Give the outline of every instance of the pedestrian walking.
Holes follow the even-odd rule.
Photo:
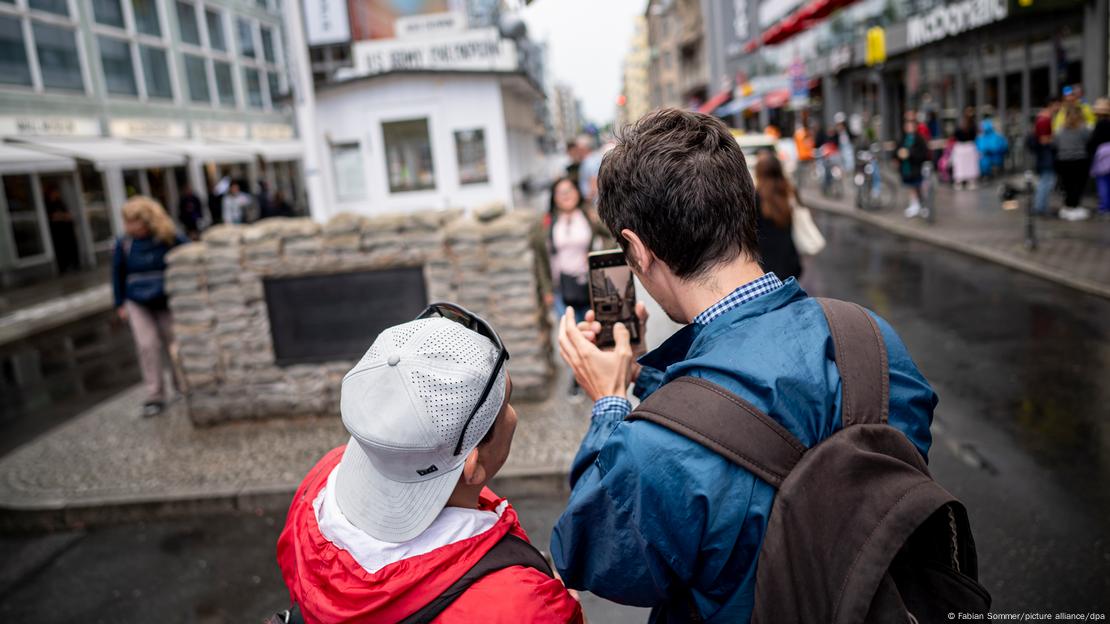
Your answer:
[[[970,189],[975,189],[980,175],[980,155],[975,142],[977,136],[974,110],[968,108],[965,112],[960,124],[954,134],[956,142],[952,151],[952,158],[953,180],[955,185]]]
[[[793,239],[793,218],[795,195],[794,188],[785,177],[781,163],[773,153],[759,156],[755,170],[756,199],[759,210],[758,231],[758,241],[760,252],[760,265],[765,272],[774,274],[781,280],[801,277],[802,267],[799,254]]]
[[[222,205],[223,222],[229,224],[241,224],[249,222],[250,214],[249,214],[252,203],[251,197],[247,194],[241,191],[239,183],[234,181],[229,184],[227,193],[223,196]]]
[[[753,471],[740,454],[712,441],[755,432],[747,448],[766,458],[769,446],[794,459],[805,448],[822,452],[822,439],[857,431],[851,412],[842,417],[850,390],[845,368],[855,352],[841,341],[841,321],[824,313],[824,304],[808,296],[794,280],[783,281],[759,267],[757,198],[742,153],[726,127],[712,116],[666,108],[647,115],[629,129],[606,159],[599,182],[600,216],[612,232],[617,232],[629,265],[646,290],[672,319],[688,324],[653,351],[634,361],[627,328],[615,325],[616,348],[602,352],[591,341],[601,329],[591,315],[579,326],[568,311],[560,323],[559,350],[594,403],[590,426],[570,469],[572,493],[552,535],[553,559],[568,584],[621,603],[653,607],[652,622],[700,621],[748,623],[755,606],[772,600],[784,613],[763,612],[764,621],[833,621],[831,603],[843,598],[862,614],[876,594],[879,577],[853,585],[829,567],[829,558],[847,557],[842,570],[852,569],[859,543],[856,501],[902,489],[859,485],[841,493],[798,485],[827,503],[825,513],[796,527],[797,550],[782,544],[782,524],[795,517],[790,509],[774,507],[782,468]],[[876,380],[865,401],[873,413],[890,413],[882,434],[918,471],[931,492],[940,490],[922,471],[931,440],[929,428],[937,397],[888,323],[862,308],[851,307],[853,317],[867,329],[868,361]],[[950,526],[946,514],[936,561],[951,562],[950,540],[956,538],[966,561],[967,518],[959,505]],[[756,580],[757,572],[801,579],[801,585],[784,585],[777,601]],[[854,464],[861,472],[836,473],[889,479],[892,469]],[[875,621],[906,619],[906,608],[895,598],[899,611],[876,615]],[[631,379],[644,407],[633,412],[626,393]],[[784,567],[782,559],[798,552],[804,563]],[[701,417],[706,428],[683,429],[682,424]],[[768,556],[764,540],[776,540],[776,551]],[[974,565],[962,569],[974,585]],[[960,574],[944,562],[945,573]],[[926,612],[917,621],[935,621]]]
[[[1098,214],[1104,217],[1110,215],[1110,98],[1103,97],[1096,100],[1093,111],[1097,118],[1096,123],[1087,144],[1087,150],[1092,162],[1090,170],[1090,174],[1096,181],[1099,198]]]
[[[1052,120],[1060,105],[1059,100],[1052,98],[1036,117],[1033,130],[1028,140],[1028,146],[1034,157],[1034,168],[1038,176],[1035,193],[1033,212],[1038,215],[1047,215],[1049,209],[1048,202],[1057,182],[1055,156],[1055,146],[1053,142]]]
[[[178,218],[182,225],[186,236],[192,240],[198,240],[204,217],[201,201],[188,182],[182,186],[178,206]]]
[[[910,197],[910,202],[904,213],[907,218],[913,218],[922,215],[921,188],[923,181],[923,164],[929,160],[929,152],[926,139],[919,133],[919,124],[915,118],[905,118],[903,129],[903,136],[896,154],[899,165],[902,182]]]
[[[173,339],[172,318],[164,288],[165,256],[175,246],[189,242],[185,237],[177,233],[173,222],[160,203],[148,197],[136,196],[127,201],[121,209],[126,233],[116,241],[112,269],[112,280],[115,308],[120,319],[129,323],[136,345],[146,394],[141,416],[150,417],[161,414],[165,403],[165,365]]]
[[[808,110],[802,110],[800,121],[793,135],[797,157],[795,175],[798,186],[804,186],[807,177],[811,174],[814,164],[817,139],[810,125],[809,114]]]
[[[1055,133],[1054,140],[1056,155],[1057,170],[1065,196],[1064,205],[1059,214],[1061,219],[1072,221],[1089,219],[1089,211],[1079,205],[1088,178],[1089,166],[1087,143],[1091,133],[1085,124],[1083,112],[1076,104],[1065,105],[1064,125]]]
[[[980,155],[980,176],[989,179],[1001,174],[1005,159],[1009,151],[1009,144],[1005,137],[996,132],[993,121],[985,118],[981,123],[981,131],[975,142]]]
[[[513,507],[486,486],[507,460],[518,417],[511,404],[512,383],[506,364],[508,354],[493,328],[484,320],[452,304],[432,304],[417,320],[386,329],[378,335],[364,357],[342,379],[340,413],[350,441],[324,455],[305,477],[294,496],[277,547],[277,560],[293,606],[306,622],[436,622],[441,624],[534,622],[548,624],[583,623],[581,605],[555,576],[541,554],[532,547]]]

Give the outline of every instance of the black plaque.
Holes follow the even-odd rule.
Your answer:
[[[426,288],[422,268],[412,267],[333,274],[265,279],[264,287],[277,365],[355,359],[363,355],[379,332],[388,327],[412,320],[427,306]]]

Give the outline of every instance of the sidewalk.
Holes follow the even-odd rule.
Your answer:
[[[1025,196],[1020,197],[1021,210],[1002,211],[998,184],[990,184],[975,190],[955,190],[942,184],[936,190],[934,223],[905,218],[902,212],[909,200],[900,188],[894,205],[875,212],[861,211],[854,206],[854,189],[847,190],[842,201],[822,197],[815,187],[805,187],[801,193],[803,202],[814,209],[849,217],[878,226],[899,235],[923,241],[1010,267],[1095,295],[1110,298],[1110,221],[1095,218],[1081,222],[1068,222],[1050,218],[1036,218],[1035,223],[1038,247],[1034,252],[1025,247]]]
[[[112,299],[108,268],[101,268],[80,273],[58,277],[35,285],[5,290],[0,295],[0,346],[43,332],[66,323],[112,309]]]

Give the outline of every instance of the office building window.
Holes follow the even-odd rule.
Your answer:
[[[484,141],[484,129],[474,129],[470,130],[460,130],[454,132],[460,184],[464,185],[485,183],[489,182],[485,142]]]
[[[0,16],[0,83],[25,86],[32,86],[32,78],[29,63],[27,58],[21,20],[15,17],[6,16]]]
[[[265,61],[272,64],[276,62],[272,30],[267,27],[261,27],[261,36],[263,55]]]
[[[236,99],[232,75],[230,66],[227,62],[214,61],[213,66],[218,97],[220,105],[233,107],[236,106]]]
[[[28,4],[31,9],[48,12],[69,17],[68,4],[66,0],[29,0]]]
[[[359,143],[353,142],[352,143],[336,144],[331,146],[333,167],[336,181],[335,187],[338,201],[347,201],[364,199],[366,195],[365,175],[363,169]]]
[[[253,108],[263,108],[263,99],[259,74],[257,69],[246,67],[243,70],[244,83],[247,95],[248,105]]]
[[[241,56],[253,59],[256,55],[253,34],[253,30],[251,26],[251,22],[243,18],[239,18],[236,20],[239,49]]]
[[[78,165],[78,174],[80,178],[83,201],[83,208],[90,227],[90,231],[94,244],[110,243],[113,238],[113,231],[105,193],[104,174],[97,170],[91,164],[83,163]]]
[[[201,44],[200,32],[196,17],[195,5],[177,0],[175,4],[180,36],[183,42],[193,45],[200,46]]]
[[[32,178],[28,175],[5,175],[2,179],[12,235],[15,245],[16,256],[21,259],[39,256],[45,253],[42,227],[32,189]]]
[[[132,4],[136,30],[140,33],[157,37],[161,37],[161,32],[156,0],[131,0]]]
[[[140,58],[142,63],[146,89],[148,98],[173,99],[172,86],[168,69],[166,53],[164,49],[143,45],[139,45]]]
[[[92,5],[94,18],[97,23],[118,28],[124,28],[124,18],[120,0],[92,0]]]
[[[206,9],[205,13],[209,42],[209,47],[214,50],[226,52],[227,48],[224,25],[224,23],[220,13],[211,9]]]
[[[44,88],[51,89],[82,91],[84,88],[74,31],[40,23],[34,23],[33,30],[38,58]]]
[[[206,60],[202,57],[186,54],[183,55],[190,100],[194,102],[209,104],[211,103],[211,99],[209,87]]]
[[[276,109],[278,105],[277,103],[281,96],[279,75],[274,72],[268,72],[267,77],[269,91],[271,102],[271,106]]]
[[[431,190],[435,189],[435,174],[427,118],[394,122],[383,123],[382,127],[386,157],[387,174],[391,194],[395,193]]]
[[[128,42],[104,36],[97,36],[102,66],[108,92],[115,95],[138,95],[137,87],[132,59]]]

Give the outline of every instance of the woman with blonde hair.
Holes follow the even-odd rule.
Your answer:
[[[113,259],[112,280],[115,305],[119,319],[129,321],[139,356],[142,375],[147,394],[142,411],[143,417],[152,417],[162,412],[165,403],[164,382],[165,373],[164,358],[172,339],[171,318],[164,289],[165,256],[173,247],[189,241],[176,231],[174,224],[165,210],[157,201],[145,196],[136,196],[127,201],[121,209],[126,233],[117,240]]]

